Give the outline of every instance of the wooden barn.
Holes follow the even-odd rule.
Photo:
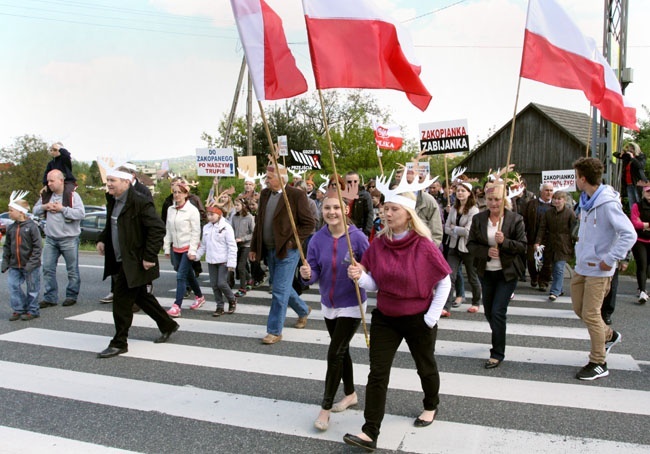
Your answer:
[[[564,170],[572,168],[572,163],[578,158],[586,155],[587,143],[590,133],[590,115],[533,103],[531,103],[518,113],[516,119],[511,162],[515,164],[515,170],[526,179],[528,189],[537,194],[541,180],[541,172],[549,170]],[[458,166],[467,167],[466,175],[482,179],[490,169],[495,169],[505,166],[507,157],[512,121],[509,121],[465,158]]]

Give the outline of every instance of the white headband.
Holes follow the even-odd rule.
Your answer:
[[[105,169],[107,177],[112,177],[126,180],[130,181],[134,180],[132,174],[122,171],[118,170],[118,168],[124,166],[124,163],[114,167],[110,167],[106,162],[101,159],[97,159],[98,164]]]
[[[472,183],[465,182],[461,182],[463,183],[459,183],[463,186],[470,192],[472,192],[473,188],[471,184]]]
[[[376,176],[376,189],[380,191],[385,196],[384,201],[385,203],[389,202],[396,203],[415,210],[416,200],[411,199],[403,196],[401,194],[409,192],[413,193],[427,188],[436,181],[438,177],[431,179],[428,173],[422,182],[419,182],[419,178],[414,179],[413,183],[408,183],[406,175],[402,177],[398,186],[394,189],[390,189],[390,182],[392,179],[394,171],[388,177],[382,176]]]
[[[26,195],[29,194],[29,191],[12,191],[10,196],[10,200],[8,206],[14,209],[23,213],[23,214],[27,214],[28,210],[22,206],[17,203],[18,201],[23,200]]]

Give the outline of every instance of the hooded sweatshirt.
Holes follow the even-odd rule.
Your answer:
[[[595,277],[607,277],[613,275],[618,261],[624,259],[636,241],[637,235],[630,220],[623,212],[618,193],[611,186],[605,185],[602,189],[589,198],[583,193],[581,204],[578,240],[575,247],[576,255],[576,263],[575,270],[579,275]],[[612,268],[607,271],[601,270],[598,264],[602,261]],[[587,202],[587,206],[583,204],[583,200]]]
[[[345,236],[334,238],[326,224],[311,238],[308,248],[307,259],[312,271],[310,281],[304,281],[308,286],[319,280],[321,303],[328,308],[352,307],[358,305],[354,283],[346,274],[350,263],[349,252]],[[368,246],[368,240],[361,230],[351,224],[348,228],[351,242],[356,261],[360,261]],[[366,301],[366,290],[360,289],[362,301]]]

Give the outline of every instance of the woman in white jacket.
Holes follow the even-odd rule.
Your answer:
[[[177,272],[177,284],[175,302],[167,312],[172,317],[180,317],[184,293],[188,283],[195,295],[195,301],[190,309],[196,309],[202,306],[205,301],[201,291],[199,283],[192,267],[192,262],[189,256],[195,256],[199,246],[201,230],[200,221],[200,215],[198,209],[188,202],[189,192],[189,186],[183,182],[177,182],[172,189],[174,204],[168,208],[166,223],[166,234],[164,240],[164,250],[166,258],[174,253],[174,267]]]
[[[456,201],[447,218],[445,225],[445,232],[449,239],[447,260],[452,272],[450,276],[453,289],[459,267],[464,264],[472,290],[472,303],[468,310],[471,314],[478,312],[481,298],[481,288],[476,269],[473,262],[473,257],[468,251],[466,244],[473,218],[480,211],[476,205],[471,184],[465,181],[458,184],[456,188]],[[460,306],[461,302],[453,300],[453,294],[451,291],[442,313],[449,315],[450,306],[456,307]]]
[[[228,273],[234,270],[237,263],[237,246],[233,229],[223,216],[220,208],[216,206],[208,206],[207,211],[208,222],[203,229],[203,238],[195,256],[189,256],[193,260],[199,260],[205,253],[208,266],[211,286],[213,290],[217,306],[213,316],[218,317],[224,314],[224,296],[228,303],[228,314],[233,314],[236,309],[236,298],[228,283]]]

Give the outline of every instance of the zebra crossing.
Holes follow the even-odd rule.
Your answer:
[[[145,315],[135,313],[128,353],[105,361],[94,356],[106,346],[114,331],[110,306],[87,304],[52,321],[44,317],[37,322],[11,325],[0,334],[0,399],[27,415],[12,419],[10,409],[0,412],[0,453],[35,452],[170,452],[183,449],[187,452],[350,452],[341,437],[347,432],[357,433],[363,421],[363,389],[368,371],[365,341],[361,328],[351,343],[360,406],[332,415],[328,432],[318,432],[312,424],[319,410],[329,339],[320,311],[316,285],[303,296],[313,309],[306,329],[291,328],[296,315],[289,310],[282,342],[273,346],[261,346],[271,297],[264,287],[251,291],[238,303],[237,314],[211,317],[216,306],[209,288],[203,289],[208,301],[200,310],[183,309],[179,330],[167,344],[152,344],[158,333],[155,324]],[[571,310],[568,296],[550,304],[540,293],[518,291],[509,308],[507,359],[500,368],[487,372],[481,367],[489,351],[489,328],[481,314],[467,314],[465,305],[440,321],[436,353],[441,374],[441,412],[433,426],[416,430],[411,423],[420,410],[421,387],[406,345],[400,347],[392,370],[388,402],[378,446],[383,451],[422,453],[521,452],[543,453],[607,451],[625,453],[650,452],[650,437],[643,429],[650,420],[650,390],[648,364],[618,346],[607,358],[612,377],[585,385],[572,377],[586,361],[589,342],[586,329]],[[171,306],[173,295],[157,286],[161,304]],[[128,421],[123,432],[102,422]],[[74,431],[65,424],[75,420]],[[370,297],[369,310],[377,301]]]

